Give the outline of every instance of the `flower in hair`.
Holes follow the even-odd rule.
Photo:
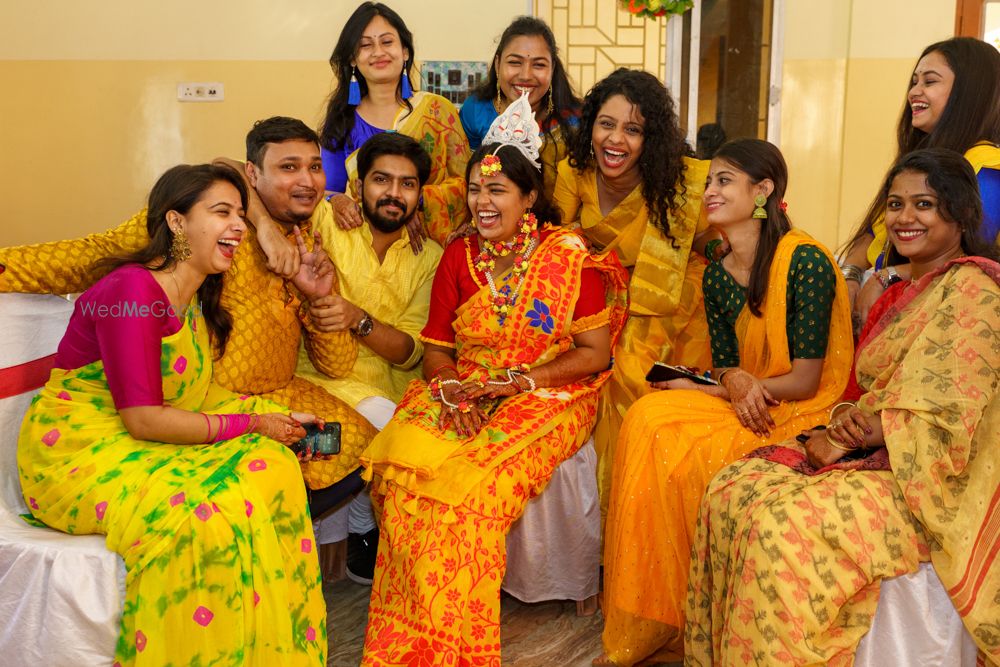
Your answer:
[[[494,154],[490,154],[483,158],[480,164],[480,169],[482,176],[486,177],[494,175],[502,171],[502,166],[500,158]]]
[[[779,207],[782,212],[786,212],[788,207],[788,205],[786,201],[781,201],[779,205]]]

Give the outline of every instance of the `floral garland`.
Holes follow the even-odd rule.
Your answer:
[[[621,0],[622,7],[632,14],[649,18],[657,18],[669,15],[682,15],[694,6],[694,0]]]
[[[518,234],[511,240],[497,244],[487,240],[483,241],[481,252],[477,256],[474,263],[475,269],[485,274],[491,293],[492,309],[502,325],[509,311],[513,307],[524,280],[524,275],[528,268],[528,259],[538,240],[537,219],[533,213],[524,213]],[[516,279],[516,284],[512,287],[508,282],[501,291],[496,288],[492,273],[495,267],[497,257],[504,257],[512,253],[516,254],[511,274],[507,280]]]

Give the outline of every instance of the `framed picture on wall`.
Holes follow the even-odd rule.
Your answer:
[[[486,79],[488,71],[488,66],[486,62],[466,61],[423,61],[421,68],[423,90],[440,95],[452,102],[456,107],[460,107],[470,93]]]

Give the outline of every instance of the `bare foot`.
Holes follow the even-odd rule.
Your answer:
[[[586,617],[591,616],[596,613],[599,608],[599,598],[596,594],[584,600],[576,600],[576,613],[578,617]]]

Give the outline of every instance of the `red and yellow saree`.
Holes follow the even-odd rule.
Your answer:
[[[365,452],[361,460],[375,479],[374,495],[382,500],[381,539],[369,612],[364,665],[500,665],[499,591],[505,568],[505,537],[512,523],[521,515],[528,500],[542,491],[556,466],[575,452],[592,429],[600,386],[610,376],[610,370],[580,382],[518,394],[499,403],[478,435],[466,439],[438,429],[439,404],[431,399],[425,382],[412,382],[394,418]],[[463,378],[501,375],[503,370],[518,364],[542,365],[571,347],[573,334],[609,324],[614,342],[626,318],[626,272],[613,256],[591,257],[577,234],[557,229],[544,238],[530,260],[518,301],[501,327],[491,309],[489,289],[482,289],[461,307],[454,325],[459,372]],[[600,270],[606,293],[607,309],[590,318],[573,321],[574,307],[580,295],[580,275],[585,266]]]

